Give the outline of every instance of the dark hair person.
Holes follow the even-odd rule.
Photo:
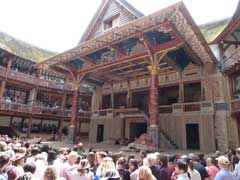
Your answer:
[[[177,180],[190,180],[190,175],[188,173],[188,166],[186,161],[182,159],[179,159],[177,162],[177,164],[175,169],[177,174],[178,174],[177,176]]]

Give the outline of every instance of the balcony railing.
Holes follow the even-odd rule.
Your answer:
[[[8,111],[12,111],[24,113],[30,113],[31,115],[32,111],[32,106],[27,105],[23,104],[13,103],[3,102],[3,100],[0,104],[0,110]]]
[[[162,105],[158,107],[159,114],[160,113],[172,113],[195,112],[204,112],[209,113],[207,112],[212,112],[214,111],[214,107],[212,102],[210,101],[200,101],[200,102],[182,103],[178,103],[170,105]]]
[[[59,80],[48,80],[38,79],[34,76],[28,74],[15,71],[9,70],[8,70],[4,67],[0,66],[0,76],[3,76],[8,78],[11,79],[22,82],[29,83],[31,84],[40,86],[53,89],[58,89],[62,90],[73,91],[73,86],[72,82],[62,82]],[[89,90],[89,89],[85,87],[81,87],[81,91],[88,92]]]
[[[17,112],[30,114],[37,115],[57,116],[70,117],[71,117],[71,110],[65,110],[53,108],[46,107],[40,106],[34,106],[23,104],[8,102],[1,101],[0,106],[0,110],[5,111]],[[78,112],[78,117],[85,118],[90,118],[92,113],[89,111],[81,111],[83,112]]]
[[[236,113],[240,112],[240,98],[238,99],[232,100],[231,103],[231,111],[232,113]]]
[[[36,83],[36,79],[35,77],[24,73],[13,71],[9,70],[11,71],[7,71],[7,74],[6,74],[8,78],[19,81],[23,81],[24,82],[33,84]]]
[[[159,108],[158,109],[159,113],[172,113],[173,109],[172,105],[161,105],[157,107]]]

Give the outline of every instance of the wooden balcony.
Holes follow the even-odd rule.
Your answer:
[[[240,98],[236,99],[231,101],[231,111],[233,114],[237,114],[240,113]]]
[[[37,79],[36,78],[36,77],[23,73],[14,71],[7,71],[6,73],[6,77],[10,79],[11,79],[22,82],[33,84],[35,84]]]
[[[162,105],[158,106],[158,109],[159,113],[172,113],[173,111],[173,106],[171,105]]]
[[[23,114],[27,115],[31,115],[35,117],[47,117],[56,119],[57,118],[62,117],[66,119],[69,119],[71,116],[71,111],[67,110],[57,109],[40,106],[33,106],[24,104],[12,103],[2,101],[0,104],[0,110],[1,114],[6,114],[6,115],[10,114],[13,115],[20,116]],[[83,112],[78,112],[78,115],[79,119],[85,118],[86,119],[90,119],[91,115],[91,112],[89,111],[81,111]]]
[[[27,74],[10,70],[8,72],[5,67],[0,66],[0,76],[13,80],[30,84],[37,86],[53,89],[63,90],[68,91],[74,91],[72,82],[63,82],[56,80],[53,81],[49,80],[38,79],[34,76]],[[81,91],[87,92],[90,90],[87,88],[81,87]]]
[[[166,105],[160,106],[158,107],[159,113],[176,113],[174,114],[181,113],[195,113],[193,112],[209,113],[214,112],[214,107],[212,102],[210,101],[201,101],[201,102],[183,103],[178,103],[170,105]]]

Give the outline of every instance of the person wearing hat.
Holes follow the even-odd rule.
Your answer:
[[[237,148],[236,151],[237,159],[238,157],[239,161],[236,165],[235,168],[235,170],[237,178],[237,180],[240,180],[240,148]]]
[[[235,176],[231,173],[229,169],[230,163],[230,162],[227,157],[223,156],[219,156],[217,159],[218,161],[218,165],[220,169],[220,170],[217,175],[216,174],[215,180],[237,180],[236,176]]]
[[[79,157],[77,153],[78,152],[73,151],[69,153],[67,157],[67,160],[63,165],[60,170],[60,177],[65,178],[67,180],[72,180],[68,177],[67,172],[68,170],[75,166],[77,161]]]

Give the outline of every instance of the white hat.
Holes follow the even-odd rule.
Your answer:
[[[223,156],[219,156],[219,157],[215,159],[219,161],[217,162],[219,162],[224,165],[229,165],[230,163],[230,162],[227,157]]]

